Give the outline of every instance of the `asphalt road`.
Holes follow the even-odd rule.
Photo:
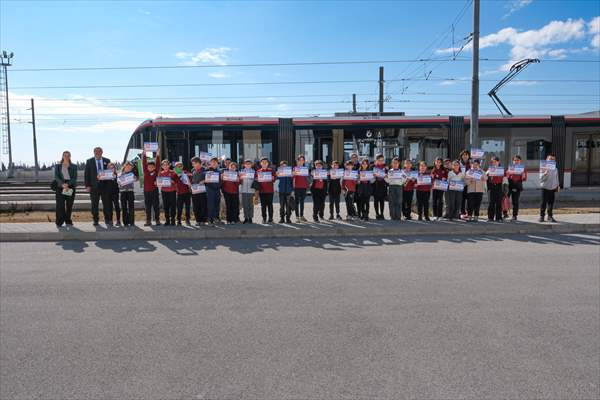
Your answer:
[[[544,236],[484,237],[474,240],[427,237],[409,238],[231,241],[0,243],[0,399],[360,399],[389,398],[448,399],[452,398],[571,399],[600,399],[600,235],[558,235]]]

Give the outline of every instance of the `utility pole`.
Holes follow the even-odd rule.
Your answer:
[[[470,128],[470,147],[479,147],[479,79],[478,75],[479,67],[479,60],[480,14],[480,0],[473,0],[473,39],[472,74],[471,105]]]
[[[32,97],[31,102],[31,109],[32,119],[30,123],[32,124],[33,134],[33,143],[34,153],[35,173],[35,178],[37,183],[39,176],[39,167],[37,149],[36,128],[35,119],[34,100]]]
[[[358,112],[356,110],[356,94],[353,94],[352,97],[352,107],[353,113],[354,113]]]
[[[13,57],[14,53],[7,54],[5,50],[0,55],[0,64],[3,68],[4,77],[3,83],[5,91],[5,115],[2,116],[2,121],[0,121],[0,127],[2,131],[2,145],[7,148],[9,158],[8,177],[11,178],[14,176],[14,166],[12,160],[11,134],[10,129],[10,120],[9,103],[8,90],[7,67],[11,65],[11,60]]]
[[[384,67],[380,65],[379,70],[379,112],[380,114],[384,112]]]

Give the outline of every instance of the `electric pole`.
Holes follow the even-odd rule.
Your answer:
[[[384,112],[384,67],[380,65],[379,70],[379,112],[380,114]]]
[[[34,153],[35,173],[35,178],[37,183],[39,176],[39,167],[37,149],[36,128],[35,119],[34,100],[32,97],[31,102],[31,109],[32,119],[30,123],[32,124],[33,134],[33,143]]]
[[[14,54],[12,52],[8,55],[6,51],[2,51],[0,55],[0,65],[3,69],[4,80],[0,79],[0,86],[4,85],[4,99],[5,105],[4,110],[0,110],[0,128],[2,135],[2,145],[4,154],[8,153],[9,158],[8,167],[8,177],[11,178],[14,176],[14,166],[12,160],[11,134],[10,129],[10,122],[9,101],[8,90],[7,67],[11,65],[11,60]]]
[[[358,112],[356,110],[356,94],[353,94],[352,97],[352,107],[353,113],[354,113]]]
[[[473,39],[472,74],[471,105],[470,128],[470,147],[479,147],[479,79],[478,75],[479,67],[479,60],[480,14],[480,0],[473,0]]]

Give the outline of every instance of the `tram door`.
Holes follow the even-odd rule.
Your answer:
[[[333,140],[330,138],[319,138],[319,143],[317,159],[321,160],[329,166],[333,159]]]
[[[575,161],[572,176],[572,185],[587,186],[600,185],[600,132],[593,134],[576,134],[575,139]]]
[[[188,140],[183,133],[180,135],[173,135],[173,137],[167,136],[166,141],[166,157],[169,161],[174,162],[181,161],[185,166],[189,168],[189,155]],[[165,156],[163,154],[163,159]]]

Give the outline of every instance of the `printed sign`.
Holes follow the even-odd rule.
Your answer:
[[[438,190],[447,191],[448,189],[448,181],[436,180],[435,180],[433,185],[433,189]]]
[[[200,152],[199,157],[201,161],[206,162],[211,161],[209,160],[213,157],[212,156],[210,153],[204,152]]]
[[[207,171],[205,174],[205,182],[208,183],[219,183],[220,179],[220,173],[215,171]]]
[[[375,177],[380,178],[384,178],[385,176],[385,170],[380,168],[374,168],[373,171]]]
[[[472,148],[470,153],[472,158],[475,159],[480,159],[484,158],[485,152],[484,150],[477,148]]]
[[[159,142],[145,142],[144,145],[144,151],[149,152],[154,152],[158,151],[159,144],[157,143]]]
[[[338,179],[343,177],[344,175],[344,170],[342,169],[330,169],[329,172],[330,178],[333,179]]]
[[[541,160],[540,163],[540,170],[555,170],[556,168],[556,161],[554,160]]]
[[[233,182],[237,182],[238,180],[238,175],[237,171],[224,171],[223,174],[223,180],[226,181]]]
[[[522,175],[524,172],[524,166],[520,164],[512,164],[508,169],[508,173],[514,175]]]
[[[345,170],[344,173],[344,177],[343,175],[344,180],[354,180],[354,181],[358,180],[358,171],[354,170]]]
[[[302,176],[309,176],[309,171],[308,167],[294,167],[294,171],[295,175]]]
[[[481,180],[483,174],[481,170],[477,170],[471,169],[468,171],[467,171],[466,175],[475,180]]]
[[[449,181],[448,182],[448,188],[449,190],[458,191],[463,191],[464,189],[464,182],[461,180],[451,180]]]
[[[491,176],[504,176],[504,168],[502,167],[489,167],[488,170],[488,175]]]
[[[271,171],[258,171],[258,182],[272,182],[273,180],[273,176]]]
[[[279,167],[277,171],[277,175],[280,177],[291,177],[292,175],[292,167],[288,167],[290,166],[286,167]]]
[[[188,175],[186,173],[182,173],[179,177],[182,183],[189,186],[190,185],[190,181]]]
[[[318,179],[320,180],[327,179],[328,175],[328,171],[324,169],[314,169],[313,171],[313,175],[314,179]]]
[[[373,171],[367,170],[369,171],[360,171],[359,176],[360,174],[360,181],[369,181],[373,179],[374,178],[374,174]]]
[[[406,174],[401,170],[389,170],[388,173],[388,178],[396,180],[401,180],[406,178]]]
[[[101,180],[110,180],[114,179],[114,174],[113,170],[103,170],[98,173],[98,179]]]
[[[170,187],[172,181],[170,177],[162,177],[160,176],[156,178],[156,183],[159,188],[161,188]]]
[[[206,188],[204,184],[192,184],[191,187],[192,194],[204,193],[206,192]]]
[[[430,185],[431,183],[431,176],[427,175],[419,175],[417,178],[417,185]]]
[[[135,179],[135,178],[134,174],[130,172],[130,173],[121,174],[118,178],[118,184],[121,186],[125,186],[134,183]]]
[[[418,172],[416,171],[410,171],[408,175],[409,178],[412,179],[416,180],[418,177]]]
[[[243,179],[254,179],[255,173],[256,172],[252,169],[244,169],[240,171],[240,178]]]

